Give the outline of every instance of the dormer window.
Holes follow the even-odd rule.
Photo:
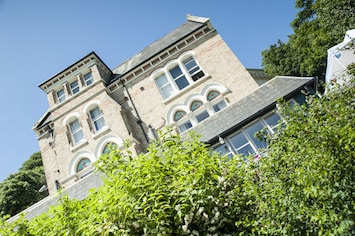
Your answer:
[[[72,82],[71,81],[70,86],[71,92],[73,95],[79,92],[80,91],[79,84],[77,80],[76,80]]]
[[[60,90],[56,92],[57,98],[59,102],[60,103],[64,101],[65,101],[65,92],[63,88],[61,89]]]
[[[169,62],[165,68],[161,69],[154,74],[154,79],[159,90],[163,98],[166,99],[176,94],[190,86],[195,82],[206,75],[201,69],[195,59],[191,56],[185,57],[187,56],[183,56],[176,60]]]
[[[86,86],[88,86],[93,83],[93,80],[92,73],[90,72],[88,73],[83,76],[84,78],[84,79]]]

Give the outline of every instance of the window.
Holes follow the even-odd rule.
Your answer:
[[[174,90],[171,84],[167,78],[165,74],[163,74],[156,78],[156,82],[163,97],[165,99],[169,97],[174,94]]]
[[[229,146],[225,144],[222,144],[218,146],[213,149],[218,153],[219,153],[220,156],[229,156],[227,157],[232,158],[233,154],[230,149]]]
[[[82,139],[83,141],[83,133],[82,128],[78,120],[75,120],[69,124],[70,132],[73,139],[73,141],[74,145],[78,144]]]
[[[87,158],[82,158],[78,163],[76,167],[76,172],[80,172],[81,171],[91,164],[91,161]]]
[[[113,150],[118,148],[118,145],[116,143],[110,142],[106,144],[102,152],[104,154],[108,154]]]
[[[197,64],[195,60],[191,57],[190,57],[183,62],[183,63],[185,67],[189,73],[193,81],[196,81],[204,76],[204,74],[203,72]]]
[[[105,121],[103,116],[99,108],[97,106],[96,108],[90,111],[90,118],[94,127],[95,131],[96,132],[103,128],[105,125]]]
[[[83,76],[84,78],[84,79],[86,86],[88,86],[93,83],[93,79],[91,71],[90,73],[88,73]]]
[[[155,77],[155,81],[160,92],[163,98],[166,99],[179,92],[179,91],[184,89],[205,75],[195,60],[191,57],[190,57],[183,61],[178,61],[167,69],[164,70],[164,72]]]
[[[201,122],[206,119],[210,116],[208,112],[205,110],[195,116],[197,121],[200,122]]]
[[[65,102],[65,93],[64,89],[60,89],[57,93],[56,92],[59,103],[63,102],[64,100]]]
[[[226,102],[223,100],[213,105],[212,107],[215,112],[218,112],[223,109],[227,106]]]
[[[263,139],[263,137],[256,137],[259,132],[264,130],[268,133],[273,133],[277,130],[278,124],[279,119],[280,121],[280,116],[273,112],[268,114],[260,119],[254,123],[241,129],[236,133],[224,139],[225,143],[224,145],[224,149],[219,145],[213,148],[222,155],[229,155],[227,151],[223,151],[227,146],[232,153],[236,153],[247,156],[251,154],[255,154],[259,153],[259,150],[267,147],[267,143]]]
[[[189,85],[189,83],[187,79],[183,73],[179,66],[175,66],[175,67],[169,70],[169,72],[176,84],[179,90],[181,90]]]
[[[191,128],[192,126],[192,124],[190,120],[188,120],[182,123],[183,124],[178,125],[178,128],[181,133]]]
[[[73,95],[79,92],[80,90],[78,81],[77,80],[71,83],[70,84],[70,88]]]

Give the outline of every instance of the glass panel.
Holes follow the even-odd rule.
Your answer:
[[[169,71],[179,89],[180,90],[181,90],[189,85],[189,83],[188,81],[182,72],[179,66],[177,66],[175,67]]]
[[[174,91],[172,86],[169,82],[165,74],[161,74],[156,80],[156,82],[163,97],[165,99],[169,97],[174,94]]]
[[[88,73],[84,75],[84,79],[87,86],[93,83],[93,78],[91,73]]]
[[[95,131],[97,131],[104,127],[105,125],[104,117],[103,117],[101,112],[99,108],[98,107],[96,108],[91,111],[90,112],[91,119],[94,125],[95,129]]]
[[[63,102],[65,99],[65,94],[64,89],[60,89],[62,90],[57,91],[57,97],[59,102]]]
[[[204,104],[200,101],[196,101],[192,102],[192,103],[190,107],[190,110],[193,111],[194,111],[203,105]]]
[[[222,145],[220,145],[214,148],[215,151],[221,156],[228,156],[230,159],[233,155],[233,154],[230,150],[228,146],[229,145],[224,144]]]
[[[190,75],[192,75],[196,73],[196,72],[200,70],[200,69],[195,60],[191,57],[192,58],[189,58],[183,62]]]
[[[174,116],[174,120],[175,122],[179,120],[184,116],[186,115],[186,112],[182,111],[177,111]]]
[[[81,159],[77,165],[76,172],[79,172],[91,164],[91,162],[88,158],[85,158]]]
[[[169,83],[168,79],[166,78],[165,74],[160,75],[159,77],[157,77],[156,81],[158,85],[159,88]]]
[[[220,93],[216,91],[212,91],[208,93],[207,100],[210,101],[214,99],[218,96],[220,95]]]
[[[230,140],[234,148],[237,149],[246,144],[247,142],[248,144],[248,140],[247,139],[242,132],[239,133],[230,138]]]
[[[277,128],[279,120],[280,120],[280,116],[276,113],[272,113],[264,118],[265,122],[269,125],[271,129],[275,132]]]
[[[168,84],[168,85],[161,89],[162,95],[164,99],[169,97],[173,95],[175,93],[173,88],[171,84]]]
[[[182,75],[183,74],[179,66],[176,66],[169,71],[171,75],[174,79]]]
[[[80,125],[78,121],[79,120],[76,120],[70,124],[70,129],[73,139],[74,145],[80,142],[83,138],[83,133]]]
[[[214,111],[217,112],[225,108],[227,105],[223,99],[222,101],[221,101],[214,105],[213,106]]]
[[[115,143],[109,142],[111,143],[106,144],[103,150],[103,154],[108,154],[113,150],[118,148],[118,145]]]
[[[192,127],[192,123],[189,121],[187,121],[182,124],[178,126],[179,131],[182,132],[183,132],[191,128]]]
[[[207,111],[203,111],[203,112],[198,114],[197,116],[196,114],[196,119],[199,123],[200,122],[208,118],[209,117],[209,113]]]
[[[189,85],[189,84],[185,76],[180,77],[179,79],[175,80],[176,83],[179,89],[180,90],[181,90]]]
[[[250,144],[246,144],[248,145],[244,146],[237,150],[237,151],[239,154],[247,156],[251,154],[255,154],[255,152],[251,146]]]
[[[266,146],[266,144],[264,140],[259,140],[256,136],[255,138],[255,133],[262,130],[264,127],[260,121],[258,121],[258,122],[246,128],[246,131],[251,139],[252,139],[253,143],[255,144],[257,148],[265,148]]]
[[[79,86],[78,81],[73,81],[75,82],[70,83],[70,86],[73,94],[75,94],[79,92]]]

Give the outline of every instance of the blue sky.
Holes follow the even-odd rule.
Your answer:
[[[145,47],[185,22],[187,14],[208,17],[216,29],[236,55],[247,68],[261,68],[261,51],[267,49],[279,39],[287,42],[287,36],[293,33],[289,23],[296,17],[295,1],[275,0],[266,1],[262,0],[245,1],[227,0],[160,0],[142,1],[134,0],[62,0],[58,1],[50,0],[0,0],[0,72],[2,111],[0,118],[0,181],[18,170],[26,159],[40,149],[32,128],[33,124],[48,110],[48,104],[46,94],[40,89],[38,85],[92,51],[96,52],[107,65],[112,69],[141,50]]]

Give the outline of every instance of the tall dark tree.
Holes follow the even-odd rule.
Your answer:
[[[326,67],[327,49],[342,41],[347,30],[355,28],[355,1],[349,0],[296,0],[296,8],[300,9],[295,19],[291,24],[294,30],[293,34],[289,36],[288,42],[283,42],[279,41],[275,44],[271,45],[269,49],[262,52],[263,61],[263,65],[266,73],[272,75],[318,76],[323,79]]]
[[[40,152],[36,152],[28,159],[16,173],[12,174],[3,181],[0,185],[0,216],[6,215],[8,214],[12,216],[27,208],[29,206],[37,202],[47,196],[47,191],[39,192],[39,189],[46,183],[45,178],[43,166]]]

